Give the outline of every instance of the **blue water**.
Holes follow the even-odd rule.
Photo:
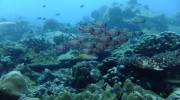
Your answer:
[[[125,3],[129,0],[0,0],[0,18],[4,18],[4,17],[12,20],[19,19],[28,20],[32,22],[38,23],[42,23],[42,21],[37,21],[36,18],[38,17],[53,18],[61,22],[68,23],[75,23],[81,19],[82,19],[83,16],[90,16],[91,12],[96,9],[97,9],[103,5],[110,5],[114,2]],[[175,12],[180,11],[180,1],[178,0],[139,0],[138,2],[144,5],[148,5],[150,9],[157,12],[164,13],[169,16],[173,15]],[[60,13],[60,15],[59,16],[55,16],[56,13]],[[41,7],[44,5],[46,5],[45,9]],[[84,5],[83,9],[79,6]]]

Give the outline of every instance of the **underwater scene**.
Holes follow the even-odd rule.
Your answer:
[[[180,0],[0,0],[0,100],[180,100]]]

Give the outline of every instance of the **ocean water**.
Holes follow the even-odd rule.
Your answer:
[[[180,100],[180,0],[0,0],[0,87],[0,100]]]
[[[0,3],[0,10],[1,14],[0,17],[5,17],[13,20],[14,19],[18,19],[19,17],[23,19],[28,20],[35,22],[36,22],[35,18],[39,17],[54,18],[58,20],[59,21],[66,23],[75,23],[79,21],[84,16],[90,16],[90,13],[94,10],[98,9],[101,6],[106,5],[110,5],[114,2],[125,3],[127,2],[127,0],[123,0],[119,1],[115,0],[106,1],[100,0],[96,1],[98,0],[79,0],[75,1],[69,0],[60,0],[62,1],[56,0],[38,0],[40,1],[32,0],[26,0],[28,1],[20,0],[16,0],[12,2],[11,0],[1,0]],[[139,0],[140,3],[144,5],[148,5],[150,9],[157,12],[164,13],[169,16],[170,16],[180,10],[179,5],[180,7],[180,2],[177,0],[172,1],[170,0],[157,0],[159,1],[149,0],[145,1],[143,0]],[[61,15],[59,17],[53,16],[57,13],[60,13]],[[41,7],[44,5],[48,6],[44,9]],[[81,5],[84,5],[84,9],[80,8]]]

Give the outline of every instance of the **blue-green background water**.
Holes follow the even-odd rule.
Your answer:
[[[39,17],[44,17],[48,19],[53,18],[61,22],[68,23],[75,23],[80,20],[83,16],[90,16],[91,12],[96,9],[97,9],[103,5],[110,5],[114,2],[123,3],[125,3],[129,0],[0,0],[0,18],[17,19],[22,19],[32,21],[37,23],[41,23],[41,21],[37,21],[36,18]],[[170,16],[177,12],[178,11],[180,11],[180,1],[178,0],[139,0],[137,1],[143,5],[148,5],[150,9],[157,12],[164,13],[168,16]],[[55,16],[56,13],[60,13],[60,16]],[[41,6],[46,5],[45,9]],[[83,9],[79,6],[84,5]]]

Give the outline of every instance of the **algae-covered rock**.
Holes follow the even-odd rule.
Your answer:
[[[14,96],[20,96],[24,94],[27,94],[29,90],[27,86],[26,80],[25,79],[20,72],[16,71],[11,71],[13,72],[10,72],[7,74],[1,77],[0,82],[0,91],[6,94]]]
[[[27,56],[30,60],[31,58],[31,63],[27,65],[29,66],[29,67],[36,71],[40,71],[40,72],[46,68],[50,69],[57,68],[59,65],[59,61],[58,61],[56,56],[54,55],[52,51],[48,50],[39,52],[39,53],[34,52],[33,50],[29,50],[28,52],[27,50]]]

